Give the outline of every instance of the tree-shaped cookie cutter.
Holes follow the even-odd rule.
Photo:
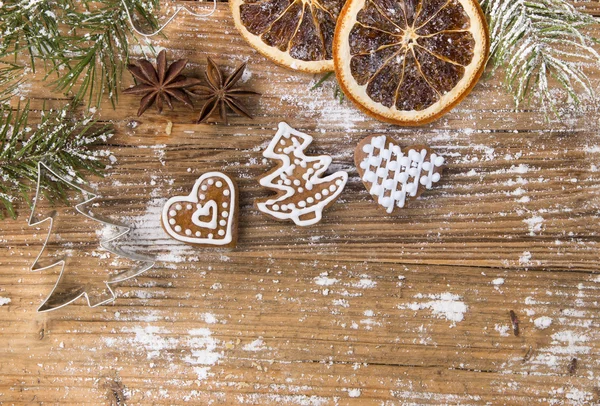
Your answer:
[[[131,227],[117,223],[103,216],[95,215],[86,209],[92,202],[99,198],[97,194],[88,191],[68,180],[44,162],[39,162],[36,190],[31,213],[28,222],[28,226],[37,226],[50,220],[50,227],[41,249],[30,269],[32,271],[42,271],[60,265],[61,269],[57,281],[50,293],[37,310],[39,312],[55,310],[63,307],[84,296],[90,308],[109,303],[115,300],[116,296],[110,285],[115,283],[124,281],[139,275],[153,267],[155,263],[154,259],[135,253],[127,252],[112,244],[130,231]],[[42,192],[42,178],[48,174],[58,181],[62,182],[77,191],[88,197],[81,203],[74,205],[76,212],[107,227],[113,227],[117,230],[116,235],[106,239],[100,239],[99,246],[103,249],[113,254],[131,261],[140,262],[138,267],[109,276],[105,282],[108,298],[93,303],[82,281],[80,285],[68,285],[68,288],[61,284],[67,264],[67,260],[62,258],[48,265],[42,265],[38,263],[47,249],[54,225],[56,214],[55,210],[48,216],[37,218],[36,213]]]

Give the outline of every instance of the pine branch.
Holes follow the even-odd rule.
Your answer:
[[[323,84],[336,72],[330,71],[324,74],[310,89],[312,91],[321,88]],[[344,94],[339,85],[334,75],[333,81],[334,79],[334,98],[339,101],[340,104],[342,104],[344,99]]]
[[[586,63],[600,63],[600,56],[592,46],[600,41],[586,32],[588,27],[597,23],[594,18],[577,10],[567,0],[482,0],[481,4],[488,18],[491,39],[490,60],[493,73],[500,66],[505,68],[505,86],[513,94],[517,106],[524,101],[530,100],[532,95],[536,94],[544,111],[552,110],[557,115],[556,97],[553,93],[554,82],[567,93],[575,104],[580,103],[579,90],[583,90],[595,102],[594,89],[584,69]]]
[[[74,102],[87,101],[88,106],[100,104],[103,96],[108,95],[114,108],[117,102],[118,88],[123,66],[128,60],[129,38],[136,39],[127,20],[123,2],[134,15],[137,23],[154,28],[158,25],[153,13],[158,6],[158,0],[78,0],[8,0],[0,4],[0,32],[7,33],[0,40],[0,61],[12,56],[16,59],[18,54],[24,51],[28,53],[32,69],[35,69],[37,59],[43,61],[46,67],[46,78],[56,75],[57,79],[53,82],[57,89],[66,93],[74,92]]]
[[[112,130],[107,126],[99,128],[92,119],[76,120],[72,118],[70,105],[62,109],[43,112],[40,123],[32,127],[28,126],[29,104],[23,109],[18,108],[15,112],[6,106],[0,107],[0,220],[7,214],[16,218],[14,204],[22,199],[31,204],[27,194],[37,182],[37,166],[41,160],[65,174],[69,181],[76,183],[85,183],[84,176],[86,172],[100,175],[105,166],[103,161],[109,155],[109,151],[92,148],[97,144],[102,143],[112,136]],[[44,193],[53,200],[65,198],[65,191],[57,188],[58,182],[47,182],[42,185]]]

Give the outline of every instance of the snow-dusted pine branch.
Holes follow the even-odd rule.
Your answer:
[[[70,105],[62,109],[43,112],[40,124],[28,126],[29,107],[15,111],[7,106],[0,107],[0,220],[7,214],[16,218],[14,203],[22,198],[28,201],[28,193],[37,181],[38,162],[42,161],[51,167],[65,174],[66,179],[74,183],[84,183],[85,172],[98,174],[106,167],[104,162],[109,155],[109,151],[95,148],[95,145],[105,143],[112,135],[112,128],[105,126],[98,127],[91,119],[74,119],[71,114]],[[53,183],[42,184],[43,190],[50,198],[61,199],[66,191],[53,189]]]
[[[588,27],[599,22],[592,17],[575,9],[567,0],[482,0],[481,4],[488,18],[491,40],[490,62],[494,70],[499,67],[505,68],[505,84],[514,96],[517,104],[529,99],[534,95],[538,97],[544,110],[557,112],[556,96],[552,93],[554,82],[564,89],[575,103],[581,102],[578,93],[582,91],[595,101],[594,89],[585,71],[585,64],[596,64],[600,62],[600,56],[593,46],[599,41],[588,33]]]

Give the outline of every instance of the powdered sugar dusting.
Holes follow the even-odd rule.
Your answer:
[[[417,310],[430,309],[433,315],[439,318],[443,318],[452,322],[451,326],[455,326],[459,322],[463,320],[468,308],[466,304],[462,301],[462,297],[448,292],[438,294],[427,294],[429,295],[418,294],[414,296],[417,299],[432,299],[427,301],[418,301],[405,305],[399,305],[398,308],[403,309]]]

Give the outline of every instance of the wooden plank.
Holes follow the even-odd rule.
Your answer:
[[[94,179],[91,186],[104,197],[97,211],[137,226],[122,244],[160,258],[156,268],[117,287],[117,300],[113,305],[89,309],[82,300],[54,313],[34,313],[57,279],[57,269],[34,274],[28,270],[47,232],[47,224],[34,230],[26,226],[27,207],[20,207],[20,219],[1,224],[0,298],[11,300],[0,306],[0,400],[11,403],[212,404],[368,405],[425,404],[592,404],[600,402],[599,275],[600,144],[598,121],[589,104],[568,113],[566,118],[547,121],[536,107],[516,109],[497,76],[481,82],[461,105],[438,122],[414,130],[382,124],[363,115],[348,102],[335,101],[333,82],[311,91],[319,76],[293,73],[273,65],[249,48],[236,32],[224,3],[212,18],[200,20],[184,15],[152,44],[169,49],[170,58],[190,58],[189,73],[201,78],[207,54],[231,70],[244,59],[250,62],[244,84],[264,94],[248,103],[256,117],[253,121],[233,116],[228,126],[193,125],[197,113],[177,105],[175,111],[157,115],[153,110],[136,119],[137,98],[123,95],[115,111],[105,101],[96,112],[99,120],[113,123],[117,132],[108,144],[116,160],[108,178]],[[255,180],[273,165],[260,155],[282,120],[316,137],[308,152],[333,155],[331,170],[348,170],[351,179],[338,202],[326,210],[322,223],[307,229],[273,221],[252,207],[255,199],[269,194]],[[403,145],[427,143],[448,158],[448,167],[439,185],[396,215],[386,215],[376,206],[359,180],[353,162],[353,148],[365,135],[389,134]],[[237,177],[241,193],[239,248],[231,251],[196,249],[170,240],[159,227],[159,211],[168,196],[188,193],[196,177],[209,170],[223,170]],[[62,106],[67,99],[43,83],[38,73],[23,91],[34,109]],[[60,233],[75,243],[89,239],[81,224],[66,224]],[[171,136],[164,134],[168,121],[174,123]],[[133,83],[125,74],[123,89]],[[518,319],[518,336],[510,312]],[[591,67],[595,82],[600,77]]]

